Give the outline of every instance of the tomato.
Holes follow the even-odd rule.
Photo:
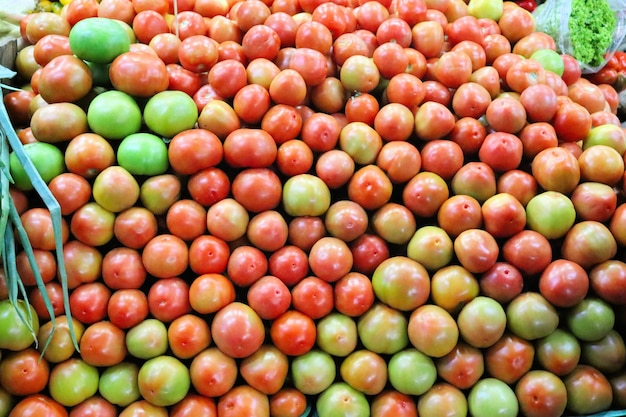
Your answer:
[[[211,326],[211,333],[216,346],[224,353],[233,358],[242,358],[250,355],[258,350],[261,346],[265,337],[265,330],[261,318],[248,306],[240,302],[233,302],[219,310],[213,319]]]
[[[487,108],[485,115],[487,121],[493,129],[503,133],[507,133],[511,134],[519,132],[524,126],[526,122],[526,112],[524,107],[520,101],[514,98],[506,97],[498,97],[492,101]]]
[[[71,28],[68,21],[59,15],[51,12],[39,12],[33,14],[30,18],[25,21],[24,35],[26,40],[31,44],[35,44],[43,37],[50,34],[56,34],[65,36],[69,36]]]
[[[128,0],[105,0],[100,2],[97,13],[98,17],[116,19],[121,21],[131,26],[134,17],[136,14],[132,2]]]
[[[129,51],[121,54],[112,61],[109,70],[109,74],[111,82],[115,89],[133,96],[146,97],[150,97],[167,89],[169,85],[169,79],[167,69],[165,64],[158,56],[154,55]]]
[[[126,31],[122,25],[110,19],[95,17],[90,17],[81,20],[74,24],[69,34],[69,42],[73,53],[81,59],[92,62],[105,64],[111,62],[119,55],[130,50],[130,39]]]
[[[247,385],[240,385],[229,391],[219,399],[217,405],[218,415],[226,417],[235,417],[241,415],[269,415],[269,400],[267,395]]]
[[[63,257],[66,268],[68,288],[75,288],[83,283],[94,282],[100,277],[103,260],[103,255],[94,247],[77,240],[72,240],[64,244],[63,249]]]
[[[170,416],[175,417],[188,417],[198,415],[202,415],[208,417],[216,417],[217,414],[215,401],[211,398],[195,394],[188,394],[185,398],[171,408],[170,412]]]
[[[248,168],[260,168],[267,167],[273,163],[276,157],[277,149],[276,144],[271,136],[266,132],[260,129],[250,128],[242,128],[234,131],[226,137],[223,143],[224,159],[230,166]]]
[[[150,314],[157,320],[163,323],[169,323],[177,318],[189,313],[192,311],[189,299],[189,284],[183,279],[176,277],[170,278],[163,278],[153,283],[148,292],[147,297]]]
[[[152,96],[145,105],[143,112],[144,122],[149,129],[156,134],[169,139],[181,132],[193,128],[198,120],[198,112],[197,107],[192,97],[182,91],[172,90],[158,92]]]
[[[0,362],[0,385],[12,395],[21,396],[25,396],[35,394],[43,390],[47,384],[49,375],[49,369],[48,362],[44,359],[40,360],[40,352],[33,348],[28,348],[23,350],[15,352],[10,352],[7,356],[2,358],[2,362]]]
[[[283,388],[270,397],[270,415],[278,417],[297,417],[302,415],[306,410],[307,404],[305,395],[299,391],[293,388]]]
[[[33,417],[67,417],[68,413],[65,407],[45,394],[34,394],[23,398],[15,405],[15,406],[8,415],[12,417],[28,416]]]
[[[137,12],[132,21],[132,27],[138,41],[147,45],[155,35],[163,33],[170,33],[170,29],[168,24],[163,15],[154,10],[142,10]]]
[[[73,318],[84,324],[92,324],[103,320],[106,316],[108,301],[111,295],[111,290],[106,287],[102,282],[90,282],[79,285],[71,292],[69,300],[71,310]]]
[[[144,292],[138,289],[120,289],[112,293],[108,301],[107,308],[107,316],[112,323],[121,329],[128,329],[133,327],[141,322],[148,317],[149,311],[147,297]]]
[[[144,247],[142,253],[142,260],[147,272],[151,275],[160,278],[167,278],[179,276],[185,271],[188,266],[188,245],[180,238],[171,234],[159,234],[152,238]]]
[[[171,322],[168,328],[168,343],[174,355],[180,359],[189,359],[194,357],[209,346],[211,342],[211,338],[209,326],[205,320],[198,316],[191,314],[186,314],[177,318]]]
[[[114,289],[137,289],[142,286],[147,276],[147,272],[142,262],[141,255],[137,250],[125,247],[116,247],[107,252],[102,259],[102,278],[109,288]]]
[[[50,319],[50,314],[43,298],[44,291],[49,298],[52,309],[52,313],[56,317],[64,313],[63,298],[63,291],[60,283],[53,281],[45,284],[43,291],[36,287],[32,288],[29,295],[29,299],[31,304],[41,319]]]
[[[114,324],[109,321],[99,321],[86,327],[81,338],[80,343],[81,358],[87,363],[93,366],[104,367],[111,367],[122,362],[127,354],[125,342],[125,332]]]
[[[221,352],[217,347],[211,347],[201,352],[193,359],[189,368],[192,384],[199,394],[209,397],[214,397],[221,396],[228,392],[234,385],[236,381],[238,373],[237,365],[234,359]]]
[[[441,139],[437,139],[426,143],[420,154],[422,169],[425,171],[434,173],[446,180],[450,180],[462,166],[464,161],[463,149],[457,143]]]
[[[147,242],[157,234],[158,228],[156,216],[149,210],[143,207],[132,207],[117,214],[114,223],[114,235],[119,242],[126,247],[132,249],[139,249],[144,247]]]
[[[282,352],[287,355],[294,356],[302,355],[312,349],[315,343],[316,337],[316,326],[314,321],[306,315],[295,310],[288,310],[272,321],[270,332],[272,343]]]
[[[248,287],[267,273],[268,267],[268,262],[264,253],[259,249],[255,247],[246,245],[242,245],[235,248],[230,255],[227,266],[227,273],[232,282],[239,287]]]
[[[334,296],[332,286],[326,281],[314,276],[308,276],[297,283],[291,290],[292,308],[300,312],[305,314],[315,320],[326,316],[333,310],[334,304]]]
[[[265,88],[257,84],[248,84],[240,89],[235,95],[233,99],[233,108],[242,122],[248,125],[255,125],[259,123],[271,105],[271,99],[270,92]]]

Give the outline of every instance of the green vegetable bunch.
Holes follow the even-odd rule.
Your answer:
[[[42,347],[42,353],[47,348],[56,327],[53,307],[49,298],[29,241],[26,231],[21,222],[20,216],[12,199],[9,187],[13,181],[9,168],[9,152],[13,151],[24,168],[35,189],[50,212],[55,236],[56,252],[64,298],[65,312],[70,312],[67,278],[63,256],[63,245],[61,239],[61,212],[59,204],[24,150],[23,146],[13,128],[4,104],[0,101],[0,255],[0,266],[3,270],[10,301],[16,306],[20,297],[28,303],[27,291],[19,276],[16,266],[16,244],[20,242],[27,256],[46,308],[50,315],[53,330]],[[33,317],[23,315],[20,309],[16,309],[20,318],[32,332],[36,341],[36,335],[32,326]],[[0,79],[12,78],[16,73],[0,65]],[[78,347],[77,341],[72,324],[69,328],[73,344]],[[14,88],[0,84],[0,88]]]
[[[622,0],[549,0],[537,7],[534,13],[537,29],[550,35],[554,38],[557,46],[557,51],[571,55],[578,60],[584,73],[592,73],[597,71],[606,63],[607,59],[620,45],[626,33],[626,1]]]

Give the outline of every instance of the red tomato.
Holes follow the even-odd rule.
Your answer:
[[[55,197],[61,208],[62,215],[69,215],[89,201],[91,197],[91,184],[83,177],[73,173],[66,172],[61,174],[54,178],[49,182],[48,187]]]
[[[9,393],[16,396],[25,396],[39,393],[44,390],[47,384],[49,376],[49,367],[48,363],[44,358],[40,358],[40,352],[32,347],[21,351],[9,352],[2,359],[0,363],[0,385]]]
[[[109,299],[111,295],[111,290],[106,287],[103,283],[97,282],[93,282],[80,285],[71,292],[69,300],[70,307],[73,318],[84,324],[90,324],[98,322],[102,320],[106,317]]]
[[[167,68],[165,64],[158,56],[154,55],[137,52],[127,52],[120,55],[110,64],[109,73],[112,85],[118,90],[134,96],[149,97],[167,89],[169,85],[169,78]]]
[[[167,278],[181,275],[188,268],[188,248],[186,243],[180,238],[171,234],[159,234],[150,240],[143,249],[142,254],[142,259],[145,269],[149,274],[159,278]]]
[[[120,289],[112,293],[107,304],[107,315],[110,321],[118,327],[122,329],[128,329],[138,324],[148,317],[149,311],[147,297],[144,292],[138,289]]]
[[[24,212],[20,217],[23,226],[33,249],[51,250],[55,250],[55,243],[54,234],[50,212],[46,209],[42,208],[33,207]],[[62,219],[61,239],[62,243],[68,242],[69,234],[69,229],[66,220]]]
[[[54,316],[57,317],[64,313],[64,298],[62,286],[56,280],[45,284],[44,290],[50,302]],[[40,319],[50,319],[50,314],[43,297],[43,292],[37,287],[33,287],[28,295],[31,306],[32,305]]]
[[[186,69],[198,73],[208,72],[211,68],[218,60],[218,45],[216,41],[202,34],[195,34],[183,39],[178,51],[178,56],[180,64]]]
[[[57,267],[56,258],[51,250],[34,249],[32,254],[36,265],[39,271],[40,278],[43,283],[47,283],[53,280],[57,274]],[[22,250],[15,256],[15,264],[17,272],[23,284],[27,286],[34,286],[37,284],[37,280],[26,251]]]
[[[39,93],[44,100],[49,103],[74,102],[86,96],[92,88],[93,82],[90,69],[83,61],[73,55],[68,55],[62,54],[53,58],[43,67],[39,75],[38,84],[38,89]]]
[[[189,301],[193,310],[201,314],[210,314],[218,311],[235,300],[235,288],[232,282],[226,276],[216,273],[207,273],[199,276],[192,281],[189,290]]]
[[[202,395],[194,394],[188,394],[185,398],[171,408],[170,413],[170,417],[188,417],[201,415],[208,417],[217,417],[217,410],[215,400]]]
[[[211,333],[216,346],[224,353],[233,358],[241,358],[246,357],[257,351],[263,343],[265,336],[265,329],[262,320],[254,310],[245,304],[238,302],[233,302],[219,310],[213,319],[211,326]]]
[[[209,325],[203,318],[193,314],[185,314],[172,321],[168,327],[167,333],[169,346],[175,356],[180,359],[189,359],[194,357],[209,346],[211,342],[211,337]]]
[[[104,367],[110,367],[121,363],[126,357],[127,353],[125,341],[125,332],[110,321],[99,321],[86,327],[80,340],[80,350],[81,358],[87,363],[93,366]]]
[[[21,417],[25,416],[34,417],[67,417],[69,412],[60,404],[45,394],[34,394],[23,398],[13,407],[8,417]]]
[[[221,352],[217,347],[210,347],[197,355],[192,361],[189,367],[191,380],[192,384],[198,393],[206,397],[217,397],[226,394],[234,385],[236,381],[238,372],[237,364],[234,359]]]
[[[292,356],[302,355],[311,350],[315,343],[317,332],[315,322],[308,316],[295,310],[288,310],[272,321],[270,330],[270,334],[272,342],[280,351],[287,355]]]
[[[134,206],[117,214],[114,223],[114,233],[117,240],[123,245],[128,248],[137,249],[141,249],[157,234],[158,230],[157,218],[151,211],[143,207]]]
[[[450,180],[462,166],[464,161],[464,155],[461,146],[454,142],[448,140],[440,139],[427,142],[420,153],[422,166],[423,171],[433,172],[446,180]]]
[[[260,129],[248,128],[242,128],[233,132],[226,137],[223,144],[225,161],[231,166],[236,167],[260,168],[270,166],[274,161],[276,156],[277,150],[276,144],[271,136],[266,132]]]
[[[276,277],[271,275],[266,275],[255,282],[250,286],[247,292],[247,303],[263,320],[272,320],[284,313],[290,307],[292,299],[291,293],[285,283]]]
[[[170,31],[169,25],[165,19],[164,15],[154,10],[142,10],[140,11],[136,11],[136,15],[133,18],[132,23],[132,27],[138,41],[147,45],[155,35],[162,33],[169,33]],[[137,2],[133,1],[133,5]]]
[[[200,236],[206,231],[206,210],[202,205],[191,199],[182,199],[173,203],[168,210],[166,216],[166,225],[170,233],[186,241],[191,241]]]
[[[136,13],[134,9],[132,1],[128,0],[102,0],[99,4],[97,13],[98,17],[108,18],[120,20],[129,25],[132,25],[133,19],[135,17]]]
[[[315,320],[323,317],[330,313],[334,307],[334,297],[333,288],[330,283],[314,276],[309,276],[298,282],[291,290],[292,308],[302,313]]]
[[[269,400],[268,396],[255,389],[248,385],[240,385],[229,391],[218,400],[217,408],[219,416],[228,417],[236,417],[244,415],[269,415]]]
[[[237,247],[232,251],[228,261],[227,269],[227,273],[229,277],[234,284],[240,287],[248,287],[267,273],[268,269],[268,262],[264,253],[259,249],[252,246],[243,245]]]
[[[189,297],[190,288],[186,281],[177,277],[158,279],[150,288],[147,295],[149,310],[153,317],[165,323],[170,323],[175,319],[191,312],[191,307]]]

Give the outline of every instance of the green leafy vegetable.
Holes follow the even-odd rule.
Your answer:
[[[549,0],[539,5],[533,13],[536,23],[537,30],[548,34],[555,40],[557,52],[571,55],[578,60],[584,73],[590,73],[595,72],[605,64],[608,55],[614,51],[624,37],[624,12],[616,12],[616,10],[608,0]]]
[[[606,1],[594,0],[572,0],[572,10],[569,21],[569,26],[571,42],[573,49],[573,56],[578,60],[593,66],[601,65],[604,60],[605,55],[613,40],[613,34],[616,27],[617,20],[614,12]]]
[[[4,271],[9,297],[12,303],[16,304],[20,296],[27,302],[27,292],[16,270],[16,232],[29,261],[35,277],[37,286],[41,292],[45,306],[51,318],[52,331],[42,347],[42,353],[47,348],[56,328],[55,318],[52,304],[49,298],[25,230],[21,222],[20,216],[10,195],[9,188],[13,180],[10,175],[9,164],[9,156],[11,149],[27,173],[36,191],[49,211],[51,216],[55,242],[55,249],[63,295],[66,315],[71,318],[69,300],[69,291],[67,281],[67,274],[63,257],[62,226],[62,216],[59,204],[25,152],[23,146],[14,130],[3,102],[0,107],[0,236],[2,240],[0,247],[0,259]],[[12,78],[16,73],[0,65],[0,78]],[[71,319],[69,330],[72,341],[78,351],[78,344]],[[20,319],[34,332],[32,325],[32,316],[24,317],[20,312]],[[7,86],[0,84],[5,89]]]

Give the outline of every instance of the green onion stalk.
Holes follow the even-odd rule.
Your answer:
[[[35,190],[50,213],[54,234],[56,256],[63,295],[64,307],[68,319],[71,340],[78,351],[78,345],[70,312],[68,283],[67,274],[63,257],[62,224],[62,216],[60,206],[58,202],[28,156],[12,125],[7,110],[2,102],[0,108],[0,237],[2,241],[0,245],[0,264],[3,268],[9,300],[15,306],[19,317],[31,332],[38,347],[39,342],[35,331],[31,309],[26,309],[26,315],[17,305],[20,299],[28,304],[28,296],[26,288],[18,273],[16,265],[16,255],[19,242],[27,257],[33,272],[37,287],[41,293],[45,307],[50,316],[52,330],[41,348],[42,355],[51,342],[56,326],[55,316],[52,304],[49,298],[27,234],[10,192],[10,187],[13,182],[9,167],[9,159],[11,151],[23,167],[29,178]],[[0,65],[0,79],[12,79],[16,73]],[[1,89],[17,90],[12,87],[4,84],[0,84]]]

